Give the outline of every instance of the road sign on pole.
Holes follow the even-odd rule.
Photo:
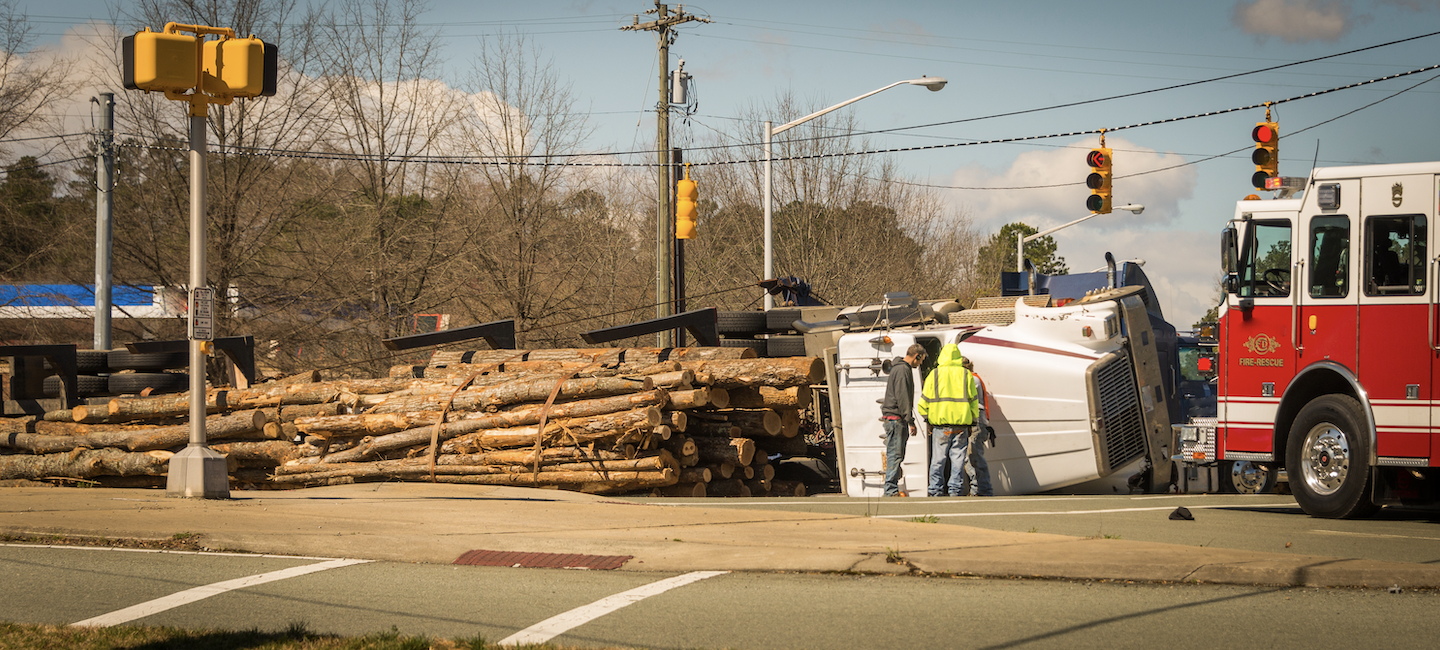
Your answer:
[[[196,287],[191,289],[189,304],[189,339],[203,341],[214,341],[214,289],[206,287]]]

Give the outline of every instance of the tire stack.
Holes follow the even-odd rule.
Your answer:
[[[113,350],[77,350],[77,398],[135,394],[148,390],[148,394],[175,393],[188,390],[189,384],[188,373],[170,371],[187,369],[189,364],[188,352],[136,354],[122,348]],[[60,397],[64,380],[57,374],[44,378],[44,392],[49,397]]]
[[[806,356],[805,337],[794,330],[793,323],[797,320],[808,320],[816,318],[833,318],[837,308],[807,308],[790,307],[782,307],[767,311],[722,311],[717,313],[717,328],[721,337],[720,346],[725,347],[747,347],[753,349],[759,357],[779,357]]]

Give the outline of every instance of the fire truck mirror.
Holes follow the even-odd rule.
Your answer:
[[[1220,256],[1222,267],[1222,273],[1229,274],[1235,274],[1237,270],[1236,267],[1237,257],[1237,245],[1238,239],[1236,230],[1233,226],[1229,226],[1222,230],[1221,237],[1221,247]]]

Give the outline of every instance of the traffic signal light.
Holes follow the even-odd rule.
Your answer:
[[[205,91],[210,94],[237,97],[273,96],[276,92],[278,69],[278,48],[252,36],[244,39],[239,38],[205,41],[204,48]]]
[[[688,166],[687,164],[684,179],[677,182],[676,189],[676,218],[675,235],[677,239],[692,239],[696,237],[698,210],[698,187],[696,183],[688,178]]]
[[[1258,189],[1266,189],[1266,179],[1278,176],[1278,123],[1268,121],[1258,123],[1252,131],[1252,138],[1256,143],[1256,147],[1252,154],[1252,161],[1256,167],[1256,171],[1252,176],[1252,185]]]
[[[1086,185],[1091,190],[1091,194],[1086,201],[1086,207],[1091,213],[1107,214],[1111,212],[1111,198],[1112,154],[1111,149],[1103,147],[1090,151],[1087,155],[1086,160],[1091,169],[1091,173],[1087,176]]]
[[[146,30],[124,38],[122,42],[122,83],[124,88],[134,90],[183,92],[195,87],[197,78],[196,63],[196,36],[174,33],[151,32]]]
[[[199,61],[204,73],[201,90],[207,95],[224,98],[270,96],[276,95],[278,72],[278,48],[253,37],[241,39],[235,38],[201,41],[202,36],[168,32],[152,32],[147,29],[122,40],[122,82],[125,89],[180,93],[195,90],[197,82],[197,47],[200,48]]]

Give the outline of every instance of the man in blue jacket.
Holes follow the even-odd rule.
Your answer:
[[[900,496],[901,464],[905,458],[907,438],[916,435],[917,429],[913,416],[914,400],[914,390],[912,370],[925,360],[926,353],[922,345],[912,344],[907,350],[905,358],[894,361],[889,371],[884,397],[881,402],[881,413],[886,444],[884,496]]]
[[[942,347],[936,367],[925,380],[919,400],[918,411],[927,424],[932,439],[932,457],[929,474],[928,495],[936,496],[966,496],[966,465],[972,433],[980,417],[980,384],[974,375],[964,367],[964,359],[957,345],[952,343]],[[949,472],[945,470],[949,460]]]

